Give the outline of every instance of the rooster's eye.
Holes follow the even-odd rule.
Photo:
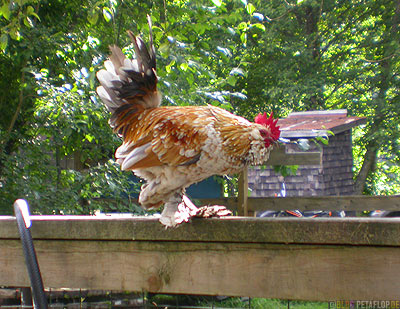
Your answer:
[[[260,130],[260,133],[263,138],[265,138],[267,136],[267,132],[263,130]]]

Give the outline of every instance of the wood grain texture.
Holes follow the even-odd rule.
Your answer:
[[[159,293],[203,294],[328,301],[346,299],[379,300],[396,299],[400,285],[400,219],[348,218],[344,219],[332,218],[305,219],[291,218],[252,218],[234,217],[219,219],[199,219],[174,229],[166,229],[154,218],[118,214],[95,216],[32,216],[32,234],[45,286],[53,288],[71,288],[140,291]],[[14,217],[0,217],[0,286],[28,286],[29,282]]]
[[[249,198],[249,208],[256,211],[263,210],[283,210],[288,209],[311,210],[334,210],[357,211],[388,210],[400,210],[400,196],[316,196],[314,197],[304,197],[266,198]]]
[[[321,165],[322,161],[322,152],[301,152],[287,153],[285,145],[280,147],[272,150],[269,159],[264,163],[271,166],[274,165],[317,165],[315,166]]]
[[[114,290],[145,291],[159,293],[174,293],[243,296],[326,301],[344,299],[361,299],[365,300],[394,299],[398,296],[400,272],[400,249],[392,247],[362,247],[307,245],[280,245],[266,244],[171,242],[105,241],[71,241],[63,240],[39,241],[35,243],[45,287],[62,287]],[[0,285],[24,286],[29,285],[19,241],[14,240],[0,241]]]
[[[177,241],[235,243],[259,243],[292,244],[360,245],[383,246],[400,246],[400,218],[256,218],[232,217],[205,219],[195,219],[191,224],[184,224],[174,229],[167,229],[159,223],[157,218],[124,216],[107,216],[32,216],[32,225],[31,232],[34,240],[82,240],[95,241],[99,240],[128,241]],[[0,240],[12,240],[19,239],[14,217],[0,217]]]

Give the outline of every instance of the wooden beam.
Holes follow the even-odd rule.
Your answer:
[[[270,218],[232,217],[205,219],[195,219],[191,224],[184,224],[174,229],[167,229],[159,223],[157,218],[152,217],[116,216],[103,216],[32,216],[32,237],[37,240],[77,240],[100,241],[104,240],[139,241],[173,241],[257,243],[298,244],[360,245],[391,246],[400,246],[400,218],[300,218]],[[11,217],[0,217],[0,240],[19,239],[15,218]]]
[[[234,217],[219,219],[199,219],[174,229],[165,229],[155,218],[126,215],[98,216],[32,216],[32,232],[45,286],[53,288],[63,287],[71,288],[138,291],[161,293],[174,293],[243,296],[326,301],[348,299],[377,300],[397,299],[400,282],[400,219],[349,218],[345,219],[324,218],[312,219],[282,218],[246,218]],[[0,217],[0,286],[28,286],[29,282],[14,217]]]
[[[146,291],[156,293],[172,293],[240,296],[327,301],[348,299],[377,300],[391,300],[397,298],[400,276],[400,249],[392,247],[357,247],[302,245],[290,245],[176,242],[99,241],[70,241],[66,240],[40,241],[35,243],[44,283],[46,287],[66,287],[130,291]],[[27,286],[29,282],[24,263],[20,243],[16,240],[0,241],[0,285]]]
[[[271,197],[265,198],[254,198],[249,201],[249,208],[255,211],[266,210],[291,210],[295,209],[302,210],[328,210],[361,211],[384,210],[400,210],[400,196],[317,196],[313,197],[295,197],[275,198]]]
[[[269,158],[264,165],[321,165],[322,159],[322,152],[304,152],[286,153],[285,146],[281,146],[278,148],[274,149],[271,153]]]
[[[314,196],[310,197],[254,197],[248,197],[248,207],[249,211],[280,210],[306,210],[351,211],[370,211],[377,210],[400,211],[400,196]],[[219,199],[199,199],[205,205],[225,205],[230,209],[234,210],[237,204],[237,198],[223,198]]]
[[[9,289],[1,288],[0,291],[0,308],[1,306],[1,300],[4,299],[15,299],[20,298],[20,291],[19,291],[16,289]]]

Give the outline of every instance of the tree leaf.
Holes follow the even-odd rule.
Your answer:
[[[179,66],[182,71],[187,71],[187,70],[189,67],[188,63],[184,62],[185,63],[181,63],[180,66]]]
[[[241,38],[242,43],[246,44],[247,42],[247,34],[246,33],[242,33],[240,36],[240,40]]]
[[[237,67],[235,68],[234,68],[230,71],[230,75],[236,75],[245,76],[245,74],[243,70],[241,68]]]
[[[34,26],[34,25],[31,19],[29,18],[31,17],[26,16],[24,19],[24,25],[29,28],[33,28]]]
[[[226,80],[229,85],[234,86],[236,85],[237,78],[235,77],[237,76],[231,75],[229,76],[228,76],[227,80]]]
[[[8,45],[8,35],[6,34],[2,34],[0,37],[0,49],[4,52]]]
[[[87,18],[90,24],[95,25],[97,23],[99,15],[96,9],[93,9],[89,11],[88,16]]]
[[[245,22],[241,22],[237,27],[238,30],[245,31],[248,29],[248,24]]]
[[[215,6],[220,7],[222,4],[222,0],[211,0]]]
[[[260,21],[263,21],[264,19],[264,15],[260,13],[253,13],[253,14],[252,16]]]
[[[32,6],[28,6],[26,10],[27,15],[29,15],[35,12],[34,8]]]
[[[253,27],[255,27],[262,30],[263,31],[267,30],[266,29],[266,28],[263,24],[259,23],[255,23],[257,24],[253,24]]]
[[[0,9],[0,15],[1,15],[7,20],[9,20],[10,16],[9,2],[8,1],[4,1],[4,2]]]
[[[15,28],[10,29],[10,30],[9,34],[12,39],[18,41],[21,39],[21,35],[17,28],[13,27]]]
[[[110,22],[112,20],[113,16],[113,14],[110,8],[106,7],[103,7],[103,16],[106,22]]]
[[[246,5],[246,9],[249,15],[253,15],[253,13],[254,13],[256,9],[253,4],[249,3]]]

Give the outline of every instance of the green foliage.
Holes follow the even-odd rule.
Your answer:
[[[297,165],[285,166],[279,165],[275,165],[277,166],[273,166],[275,173],[278,173],[284,177],[289,176],[296,175],[296,174],[298,167]]]
[[[221,0],[199,1],[145,1],[139,2],[112,0],[85,1],[23,0],[14,1],[2,0],[0,6],[0,188],[0,210],[10,212],[12,199],[26,197],[38,212],[88,213],[102,207],[98,197],[117,197],[116,211],[131,207],[123,197],[130,186],[129,173],[121,173],[113,161],[113,152],[119,142],[107,125],[108,114],[94,94],[96,83],[95,73],[108,55],[108,45],[117,44],[132,55],[133,49],[124,31],[130,29],[146,38],[148,34],[146,14],[151,14],[158,64],[159,86],[164,96],[164,104],[189,105],[214,104],[250,118],[262,111],[273,111],[276,116],[284,116],[294,110],[347,108],[351,114],[368,117],[367,125],[357,130],[354,139],[355,168],[361,188],[372,194],[392,194],[399,190],[399,88],[399,13],[394,2],[386,0],[346,2],[324,1],[225,1]],[[72,158],[75,166],[63,166],[62,162]]]
[[[328,303],[320,302],[293,301],[259,298],[251,298],[227,297],[221,300],[215,297],[209,296],[179,295],[156,294],[145,297],[145,301],[159,307],[167,307],[171,306],[175,307],[187,307],[189,306],[203,308],[242,308],[265,309],[276,309],[293,308],[298,309],[317,308],[324,309],[328,308]]]
[[[37,98],[33,118],[33,123],[28,133],[29,138],[19,139],[19,151],[15,152],[13,156],[7,156],[3,151],[1,161],[5,163],[2,169],[3,176],[2,189],[5,194],[0,196],[1,213],[9,213],[13,201],[16,197],[29,199],[33,211],[37,213],[52,213],[79,214],[90,213],[96,210],[104,210],[99,198],[113,198],[120,207],[126,207],[126,197],[137,192],[137,185],[128,178],[129,174],[121,172],[115,161],[106,159],[112,156],[112,147],[115,147],[118,141],[114,140],[110,129],[103,117],[103,106],[97,102],[87,103],[92,101],[84,95],[83,91],[68,90],[69,86],[53,87],[42,74],[36,74],[42,95]],[[74,166],[62,166],[67,164],[74,157]],[[111,145],[110,149],[102,145]]]

